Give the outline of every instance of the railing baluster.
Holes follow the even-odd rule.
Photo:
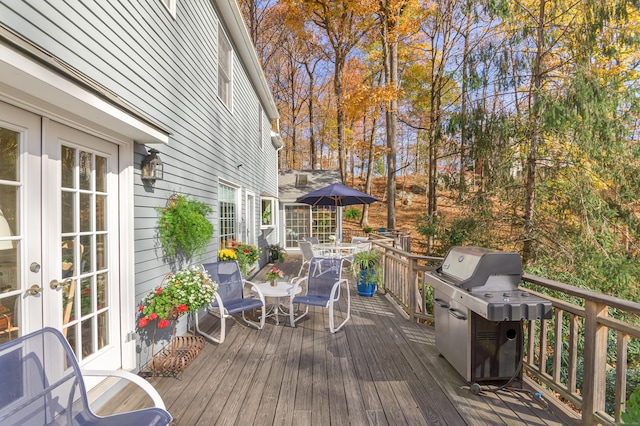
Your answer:
[[[577,358],[578,336],[578,316],[572,313],[570,315],[569,351],[568,370],[568,382],[567,386],[570,393],[575,394],[577,389]]]
[[[626,388],[627,382],[626,378],[627,362],[627,347],[629,339],[629,335],[618,330],[617,337],[616,375],[616,383],[615,400],[614,417],[616,422],[621,422],[621,412],[624,412],[626,408]]]
[[[540,322],[540,345],[539,349],[540,371],[543,374],[545,374],[547,370],[546,366],[547,354],[547,321],[543,319]]]
[[[554,352],[553,356],[554,360],[553,367],[553,379],[555,383],[560,383],[561,379],[562,357],[563,349],[562,345],[563,337],[563,310],[555,308],[555,313],[554,326],[555,330],[554,337]]]

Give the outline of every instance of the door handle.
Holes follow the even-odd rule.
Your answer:
[[[43,288],[37,285],[38,284],[33,284],[29,289],[27,289],[25,293],[26,293],[33,296],[37,296],[38,294],[43,292]]]
[[[60,282],[58,280],[54,279],[50,281],[50,288],[54,290],[60,289],[61,288],[68,284],[73,280],[70,278],[68,278]]]

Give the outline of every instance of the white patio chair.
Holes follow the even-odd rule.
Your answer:
[[[261,330],[264,326],[265,320],[265,298],[257,285],[247,280],[243,280],[240,271],[237,261],[228,261],[207,263],[202,265],[204,269],[208,272],[212,280],[218,284],[218,288],[215,294],[215,298],[207,308],[207,313],[214,315],[217,310],[220,318],[220,333],[218,338],[204,332],[199,327],[198,311],[194,313],[195,319],[195,328],[197,333],[210,340],[217,343],[223,343],[225,338],[226,320],[232,315],[241,312],[243,320],[249,325]],[[245,316],[245,311],[254,309],[261,308],[261,318],[259,324],[249,320]],[[258,297],[246,296],[244,290],[244,285],[249,285],[253,287],[252,292]]]
[[[315,244],[319,244],[319,239],[316,237],[304,237],[303,240],[306,241],[310,242],[312,245]]]
[[[0,425],[168,425],[172,420],[172,416],[167,412],[160,396],[150,383],[139,376],[126,371],[81,370],[72,348],[59,330],[47,327],[0,345],[0,381],[2,388],[0,395]],[[111,376],[126,379],[138,385],[151,397],[155,407],[102,417],[95,414],[90,408],[83,376]]]
[[[302,283],[306,281],[306,293],[297,296],[291,297],[289,311],[291,327],[295,327],[295,323],[308,314],[309,310],[309,305],[327,308],[329,312],[329,329],[333,333],[341,329],[350,318],[350,293],[347,280],[341,278],[342,264],[342,258],[325,258],[315,257],[310,260],[308,276],[301,278],[294,282],[294,287],[290,294],[295,294],[298,288]],[[334,313],[335,305],[338,301],[342,291],[345,291],[347,296],[347,310],[345,319],[336,327],[334,324]],[[294,305],[300,305],[302,304],[306,305],[306,309],[297,316],[295,314]],[[344,284],[344,290],[341,290],[341,284]]]
[[[306,264],[308,266],[311,260],[314,256],[314,253],[312,243],[308,241],[298,241],[298,245],[301,251],[302,255],[302,263],[299,271],[297,275],[298,277],[302,276],[302,272]]]

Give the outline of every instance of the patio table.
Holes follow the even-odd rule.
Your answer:
[[[324,254],[325,253],[329,253],[329,257],[334,257],[349,258],[351,257],[356,246],[356,244],[350,243],[321,243],[313,245],[313,251]]]
[[[265,313],[265,317],[275,317],[276,325],[279,325],[279,314],[287,315],[290,314],[282,309],[280,299],[283,297],[289,297],[298,294],[303,290],[299,287],[296,288],[295,294],[292,294],[292,290],[294,286],[290,283],[285,281],[278,281],[278,286],[272,286],[270,282],[262,283],[257,283],[256,285],[265,297],[273,298],[274,302],[269,311]],[[251,292],[256,292],[253,288]]]

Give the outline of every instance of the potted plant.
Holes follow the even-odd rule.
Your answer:
[[[235,239],[228,239],[226,245],[227,245],[226,249],[231,250],[235,253],[241,273],[243,278],[248,278],[255,268],[253,265],[260,259],[261,249],[255,246],[234,240]],[[220,257],[220,250],[219,252],[219,259]]]
[[[373,296],[376,291],[379,278],[378,270],[381,260],[379,252],[375,250],[370,250],[368,251],[362,251],[354,254],[353,266],[357,268],[359,272],[357,276],[357,284],[358,294],[362,296]]]
[[[195,266],[191,266],[166,275],[163,284],[156,288],[144,298],[138,308],[138,312],[141,316],[137,325],[142,328],[157,320],[156,327],[153,332],[152,349],[152,359],[149,365],[152,372],[159,375],[177,375],[198,353],[205,343],[200,336],[182,336],[176,337],[176,330],[177,320],[183,315],[196,311],[211,302],[217,289],[217,284],[211,280],[207,272]],[[170,343],[163,351],[156,354],[154,348],[156,330],[165,328],[169,326],[173,327]]]
[[[186,196],[175,194],[169,198],[165,208],[157,208],[160,214],[158,225],[158,234],[166,256],[170,258],[179,254],[183,254],[189,259],[196,255],[204,253],[213,235],[213,226],[205,216],[213,212],[212,208],[201,201],[190,199]]]
[[[286,250],[278,244],[269,244],[271,245],[267,245],[266,250],[268,251],[269,255],[269,262],[272,263],[276,261],[284,262],[286,254]]]

